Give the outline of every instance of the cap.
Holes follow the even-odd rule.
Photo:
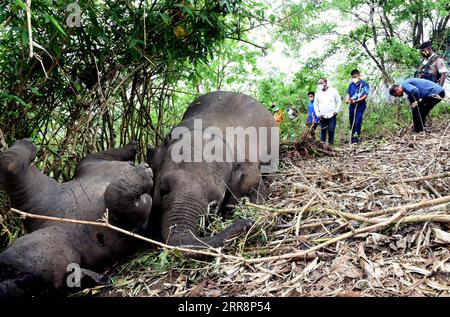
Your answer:
[[[432,47],[432,43],[431,41],[427,41],[423,43],[419,46],[419,48],[420,50],[428,48],[431,48]]]

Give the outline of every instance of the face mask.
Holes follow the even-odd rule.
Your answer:
[[[359,81],[359,79],[357,78],[352,78],[353,83],[357,84]]]
[[[425,58],[430,56],[431,55],[428,51],[424,51],[420,53],[424,58],[425,56]]]
[[[324,85],[323,84],[319,84],[317,87],[319,91],[325,90],[324,89]]]
[[[309,100],[312,101],[315,99],[313,97],[309,97]]]

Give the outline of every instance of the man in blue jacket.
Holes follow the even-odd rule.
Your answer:
[[[433,107],[445,98],[445,90],[440,85],[428,80],[416,78],[406,79],[401,85],[393,85],[389,91],[390,95],[400,97],[405,93],[411,105],[413,120],[413,130],[416,132],[422,132],[426,121],[426,117]]]
[[[361,79],[361,76],[359,70],[355,69],[351,72],[352,82],[349,86],[347,90],[347,97],[346,101],[349,105],[349,117],[351,133],[351,143],[359,143],[361,139],[361,129],[364,111],[366,110],[366,100],[368,96],[370,91],[369,84]]]

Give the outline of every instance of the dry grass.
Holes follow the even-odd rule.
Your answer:
[[[147,250],[108,271],[115,278],[115,285],[95,289],[88,292],[108,296],[450,296],[450,204],[445,197],[450,195],[450,126],[434,126],[425,134],[418,135],[402,132],[388,140],[367,141],[357,146],[337,148],[333,157],[305,158],[292,149],[284,149],[280,172],[265,180],[270,189],[266,203],[262,207],[244,203],[236,208],[236,214],[226,222],[213,215],[211,224],[205,230],[205,234],[213,234],[238,218],[250,217],[258,221],[246,237],[241,237],[229,243],[223,252],[248,259],[270,257],[255,263],[218,259],[202,262],[184,259],[178,254],[165,250]],[[371,225],[385,221],[397,212],[399,218],[394,222],[362,234],[356,234]],[[328,241],[330,245],[300,257],[294,255],[300,251],[308,249]],[[336,237],[347,232],[347,238],[334,242]],[[420,180],[420,176],[435,175],[426,180]],[[276,259],[287,254],[292,254],[286,259]],[[444,197],[438,205],[434,199]]]

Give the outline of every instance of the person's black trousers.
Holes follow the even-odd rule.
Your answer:
[[[412,107],[412,112],[414,127],[414,131],[417,132],[422,132],[426,121],[426,117],[433,107],[441,101],[441,99],[437,98],[429,97],[425,97],[427,98],[424,98],[419,102],[417,107],[413,108]],[[443,91],[437,95],[441,98],[445,98],[445,91]]]
[[[320,120],[321,132],[321,140],[322,142],[326,142],[326,138],[328,133],[328,141],[330,145],[333,145],[334,141],[334,135],[336,124],[336,116],[335,116],[328,119],[323,118]]]

